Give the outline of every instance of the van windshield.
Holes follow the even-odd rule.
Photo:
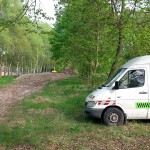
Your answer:
[[[125,72],[126,68],[122,68],[120,69],[109,79],[108,80],[105,85],[107,87],[111,87],[116,80]]]

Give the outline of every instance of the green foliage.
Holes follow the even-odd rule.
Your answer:
[[[51,29],[49,25],[45,23],[35,22],[29,19],[30,13],[29,11],[28,14],[29,16],[25,15],[28,9],[28,11],[34,9],[32,8],[35,4],[32,3],[32,6],[29,7],[28,1],[24,1],[20,2],[19,0],[7,0],[9,1],[0,0],[0,12],[2,13],[0,17],[0,64],[4,64],[8,69],[9,67],[9,73],[10,73],[12,69],[11,68],[13,65],[13,70],[17,70],[17,75],[19,74],[33,72],[39,72],[46,71],[50,69],[51,58],[52,54],[50,51],[50,45],[48,40],[50,32]],[[33,2],[35,3],[37,1],[36,0]]]
[[[18,67],[23,68],[27,73],[27,67],[31,69],[28,69],[31,72],[36,69],[37,72],[41,70],[40,68],[45,68],[50,66],[50,59],[52,54],[51,54],[49,50],[50,46],[48,42],[48,36],[47,34],[43,34],[40,32],[36,32],[34,33],[30,32],[30,33],[26,31],[29,27],[30,29],[33,28],[29,25],[27,26],[16,24],[15,25],[9,28],[9,30],[5,30],[0,33],[0,39],[1,37],[0,43],[1,49],[0,54],[1,52],[1,62],[5,63],[4,64],[9,66],[9,65]],[[45,26],[42,24],[41,23],[41,27],[44,31],[45,30]]]
[[[136,1],[134,0],[129,2],[125,0],[121,1],[115,1],[113,0],[110,2],[102,0],[90,1],[84,0],[72,1],[68,1],[60,0],[57,10],[58,15],[56,24],[54,29],[50,38],[50,42],[52,46],[53,56],[54,59],[57,60],[58,65],[65,67],[71,67],[78,70],[79,74],[86,78],[88,82],[92,85],[96,83],[100,73],[102,77],[106,79],[111,69],[113,73],[117,69],[126,61],[136,56],[149,54],[149,24],[148,24],[150,15],[149,14],[149,8],[148,1]],[[63,5],[64,9],[60,9]],[[115,62],[114,67],[112,64]]]

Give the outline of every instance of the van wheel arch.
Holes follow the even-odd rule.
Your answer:
[[[123,121],[121,124],[127,124],[127,116],[122,109],[123,108],[121,108],[118,106],[110,106],[106,108],[105,108],[103,112],[102,113],[102,122],[106,124],[111,126],[111,124],[107,124],[105,120],[104,121],[105,117],[104,119],[105,112],[106,114],[108,110],[118,110],[121,114],[122,112],[122,116],[124,120]]]

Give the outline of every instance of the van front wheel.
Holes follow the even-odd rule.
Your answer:
[[[109,108],[104,112],[103,116],[103,120],[105,124],[109,126],[118,125],[123,125],[124,121],[124,115],[122,111],[120,109],[116,108]]]

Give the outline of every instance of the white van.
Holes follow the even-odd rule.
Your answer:
[[[107,83],[90,94],[86,99],[85,106],[85,110],[86,114],[90,115],[90,116],[102,119],[105,124],[108,125],[120,125],[125,123],[129,119],[150,119],[150,65],[150,55],[146,55],[148,56],[143,56],[132,59],[123,65],[113,77]]]

